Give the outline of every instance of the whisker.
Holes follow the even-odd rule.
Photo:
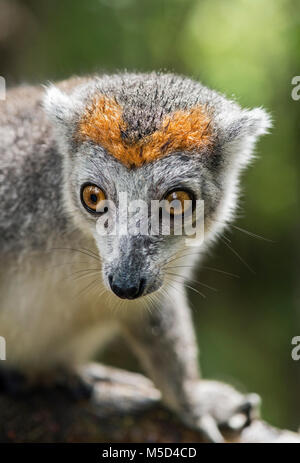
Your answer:
[[[77,295],[77,297],[80,297],[86,294],[87,294],[87,293],[91,288],[92,287],[93,287],[95,283],[99,282],[98,278],[94,280],[80,291]]]
[[[251,236],[251,237],[259,239],[270,243],[275,243],[275,241],[265,237],[261,235],[256,234],[252,232],[242,228],[235,225],[230,225],[234,228],[241,232],[245,233],[247,235]]]
[[[232,273],[230,272],[225,271],[221,269],[218,269],[213,267],[205,266],[201,266],[200,270],[201,269],[203,269],[217,272],[228,276],[236,278],[240,278],[240,276]]]
[[[89,264],[89,262],[83,261],[74,261],[72,262],[65,262],[51,266],[47,267],[50,269],[55,269],[62,266],[67,265],[73,266],[71,265],[85,264],[85,265]]]
[[[188,288],[192,290],[198,294],[205,299],[206,299],[206,295],[196,289],[190,285],[189,285],[185,283],[183,284]]]
[[[169,260],[164,264],[167,265],[172,262],[176,261],[180,259],[188,256],[191,255],[195,256],[196,255],[200,253],[201,251],[199,250],[195,252],[188,252],[179,256],[177,256]],[[181,252],[185,251],[183,250],[184,251],[179,251]]]
[[[90,254],[84,250],[80,249],[72,248],[53,248],[50,250],[63,250],[77,252],[81,253],[89,257],[93,258],[98,261],[101,262],[100,258],[99,257],[95,257],[95,255]]]
[[[84,248],[79,248],[82,249],[84,251],[89,252],[89,253],[97,258],[99,258],[99,255],[94,251],[90,249]]]
[[[206,297],[205,295],[192,286],[187,284],[188,283],[183,282],[184,286],[192,290],[198,294],[205,299]],[[174,283],[174,280],[170,280],[169,278],[169,283]],[[180,290],[177,288],[176,288],[173,284],[174,289]],[[181,281],[180,283],[182,283]]]
[[[225,239],[228,243],[232,243],[231,242],[230,238],[225,235],[225,234],[224,232],[221,238]]]
[[[186,279],[188,280],[195,283],[212,290],[216,292],[219,291],[216,288],[212,287],[209,285],[199,281],[189,278]],[[168,272],[165,273],[168,275],[170,275],[182,278],[184,281],[186,278],[186,277],[182,275],[174,273]]]
[[[145,301],[147,309],[152,316],[152,309],[156,308],[155,307],[154,300],[153,302],[152,296],[153,295],[149,294],[147,299]]]
[[[68,275],[69,276],[71,277],[72,276],[84,273],[87,273],[93,271],[99,271],[102,269],[98,268],[91,268],[89,269],[82,269],[74,272]]]
[[[89,272],[89,273],[77,276],[78,277],[73,278],[73,281],[78,281],[84,278],[85,278],[97,275],[98,275],[99,277],[98,272]]]
[[[86,277],[98,274],[99,275],[101,270],[92,268],[93,269],[82,269],[72,273],[68,274],[63,278],[62,277],[62,281],[70,280],[71,279],[75,281],[76,281],[84,277]],[[71,278],[74,277],[75,275],[75,278]],[[77,278],[76,276],[77,274]]]
[[[233,253],[248,269],[251,273],[255,274],[255,272],[250,266],[235,249],[231,246],[225,241],[221,238],[221,240]]]
[[[163,287],[162,289],[161,287],[163,294],[164,292],[165,297],[169,298],[172,302],[173,303],[174,303],[174,299],[170,293],[169,293],[168,289]]]
[[[236,225],[227,223],[228,222],[223,222],[219,220],[213,219],[214,222],[216,222],[226,225],[235,229],[250,236],[254,238],[260,239],[267,242],[274,243],[276,242],[272,240],[263,236],[252,232]]]
[[[233,277],[236,278],[240,278],[239,275],[234,274],[223,270],[212,267],[204,266],[200,266],[200,270],[204,269],[205,270],[215,271],[215,272],[223,274],[227,276]],[[194,265],[183,265],[185,266],[180,266],[166,267],[171,270],[178,268],[194,268]]]

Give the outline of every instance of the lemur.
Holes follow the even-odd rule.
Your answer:
[[[123,334],[147,373],[160,391],[163,402],[188,425],[200,431],[209,441],[222,442],[221,425],[234,426],[236,416],[244,416],[240,428],[248,422],[257,408],[258,400],[255,394],[244,395],[228,385],[200,378],[197,348],[185,287],[196,264],[233,217],[237,201],[240,173],[251,159],[255,141],[271,127],[270,117],[262,108],[243,109],[235,102],[191,79],[168,73],[126,73],[82,77],[44,86],[23,86],[7,91],[6,100],[0,103],[0,186],[1,208],[0,230],[1,274],[0,335],[6,338],[7,360],[1,363],[2,371],[18,371],[31,381],[62,368],[69,372],[76,372],[117,333]],[[183,206],[186,199],[204,201],[204,240],[196,247],[187,245],[192,238],[184,235],[98,234],[96,225],[99,217],[110,213],[106,207],[99,214],[98,205],[105,199],[118,203],[119,193],[126,192],[129,201],[178,200]]]

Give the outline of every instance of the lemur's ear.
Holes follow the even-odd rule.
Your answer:
[[[65,124],[71,118],[73,113],[72,109],[71,98],[66,94],[53,85],[47,87],[43,102],[44,108],[49,117],[54,123],[61,124],[61,123]]]
[[[54,85],[51,85],[46,88],[46,92],[44,97],[43,104],[45,110],[48,116],[53,123],[60,129],[64,131],[65,129],[69,130],[71,126],[75,122],[79,115],[82,108],[82,101],[74,95],[75,94],[70,95],[62,91]]]
[[[267,112],[261,108],[255,108],[251,110],[240,109],[238,106],[232,110],[224,111],[216,117],[216,122],[218,129],[218,138],[224,155],[224,159],[227,159],[228,165],[235,166],[239,169],[247,166],[252,157],[253,148],[258,137],[268,132],[272,125],[271,118]]]
[[[267,133],[269,128],[271,128],[272,124],[270,115],[262,108],[255,108],[251,110],[242,110],[229,112],[226,114],[218,117],[218,124],[221,131],[221,141],[226,144],[232,142],[245,140],[250,140],[255,141],[260,136]]]

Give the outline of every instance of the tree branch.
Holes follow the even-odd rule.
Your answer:
[[[97,378],[95,402],[85,399],[75,401],[63,387],[57,387],[32,390],[21,397],[14,398],[5,394],[0,395],[0,408],[1,412],[0,427],[0,442],[111,442],[135,443],[137,442],[172,443],[202,442],[201,436],[196,432],[187,428],[171,413],[160,404],[160,394],[150,380],[139,374],[96,365]],[[300,442],[300,435],[289,431],[275,429],[263,421],[256,420],[238,435],[225,435],[227,442],[245,442],[249,443],[264,442]]]

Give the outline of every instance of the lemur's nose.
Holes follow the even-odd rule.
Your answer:
[[[123,282],[117,281],[111,274],[109,277],[109,281],[112,291],[119,297],[123,299],[135,299],[141,296],[143,292],[145,287],[145,283],[146,283],[144,278],[142,278],[133,285],[129,282]]]

